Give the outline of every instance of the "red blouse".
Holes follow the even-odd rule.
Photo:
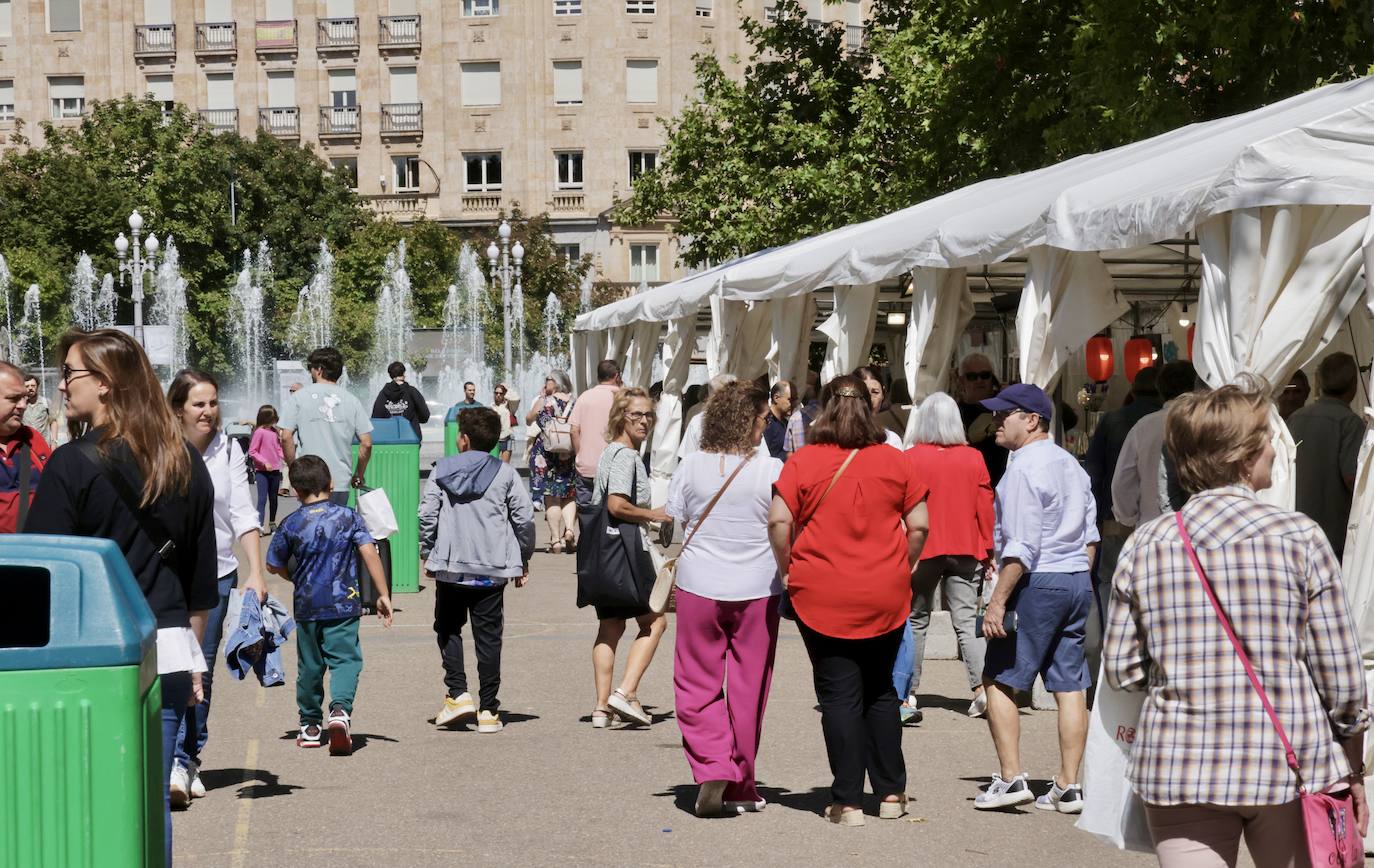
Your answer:
[[[972,556],[982,560],[991,551],[994,520],[994,496],[985,462],[980,452],[967,445],[948,446],[917,444],[905,452],[915,478],[929,492],[928,507],[930,530],[921,554],[922,559],[940,556]]]
[[[796,529],[790,557],[788,588],[789,598],[800,619],[810,628],[830,637],[856,639],[877,637],[902,627],[911,607],[911,570],[907,554],[907,537],[903,519],[927,494],[898,450],[882,443],[861,449],[816,510],[816,505],[850,451],[830,444],[806,446],[789,457],[773,489],[792,513]]]

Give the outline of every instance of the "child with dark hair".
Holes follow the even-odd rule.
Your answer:
[[[378,594],[376,609],[385,626],[392,626],[392,612],[380,556],[360,515],[352,509],[331,502],[332,480],[327,462],[317,456],[305,455],[292,462],[289,468],[290,483],[300,501],[300,508],[283,521],[266,554],[267,569],[295,584],[293,604],[298,646],[297,696],[300,724],[297,746],[307,748],[321,747],[326,723],[321,713],[326,669],[330,674],[331,703],[327,723],[330,754],[347,755],[352,752],[350,728],[357,683],[363,664],[358,630],[362,610],[356,557],[360,554]]]
[[[426,575],[436,580],[435,629],[444,667],[447,696],[434,721],[439,726],[476,719],[478,732],[493,733],[502,730],[498,699],[503,622],[504,590],[508,583],[523,587],[528,576],[528,563],[535,546],[533,504],[514,467],[488,454],[498,441],[502,427],[497,412],[488,408],[464,409],[459,414],[459,454],[439,460],[425,486],[419,509],[421,553],[426,559]],[[480,684],[480,709],[470,693],[464,666],[461,630],[471,620]]]

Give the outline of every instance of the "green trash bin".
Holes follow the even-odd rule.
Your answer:
[[[365,486],[385,490],[397,520],[398,531],[390,537],[390,573],[393,593],[417,593],[419,588],[418,510],[420,491],[419,453],[421,440],[407,420],[402,417],[372,418],[372,453],[364,476]],[[356,506],[357,490],[350,492],[350,503]],[[371,582],[367,574],[359,574],[360,582]],[[354,449],[355,467],[357,448],[356,443]]]
[[[459,450],[458,446],[459,432],[458,418],[459,409],[455,406],[450,408],[445,417],[444,434],[444,456],[446,457],[458,454]],[[499,442],[489,453],[495,457],[500,457],[500,446]]]
[[[0,608],[0,865],[39,868],[75,866],[160,866],[164,864],[163,795],[165,784],[161,755],[161,691],[156,669],[156,622],[119,548],[109,540],[37,535],[0,536],[0,590],[6,601]]]

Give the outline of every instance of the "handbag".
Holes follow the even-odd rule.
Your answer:
[[[753,456],[751,453],[743,459],[708,503],[697,522],[685,539],[678,556],[667,560],[657,572],[654,585],[649,598],[649,606],[652,612],[661,613],[667,611],[670,598],[676,582],[677,563],[682,551],[685,551],[690,542],[722,496]]]
[[[1363,842],[1357,833],[1353,793],[1348,788],[1343,792],[1310,792],[1304,784],[1298,760],[1284,729],[1242,645],[1222,608],[1198,558],[1181,512],[1175,512],[1175,519],[1188,557],[1212,607],[1239,659],[1263,707],[1285,750],[1286,760],[1298,783],[1298,792],[1310,859],[1313,866],[1337,866],[1347,868],[1364,864]]]
[[[566,414],[562,416],[556,414],[546,423],[540,426],[540,437],[545,453],[562,456],[570,455],[574,452],[570,419],[572,403],[567,406]]]
[[[645,545],[640,524],[633,522],[621,521],[610,515],[608,495],[599,503],[578,507],[578,516],[581,534],[577,552],[577,607],[593,606],[647,609],[649,597],[656,572],[652,557]],[[637,489],[640,463],[636,455],[632,491]]]
[[[806,522],[799,523],[801,529],[794,533],[792,541],[793,546],[817,513],[820,506],[859,451],[853,448],[832,477],[828,485],[808,515]],[[780,616],[789,620],[797,620],[796,613],[790,602],[790,593],[785,589],[780,602],[779,611]]]
[[[1145,696],[1144,692],[1113,689],[1106,681],[1104,667],[1099,672],[1096,697],[1092,708],[1083,762],[1084,809],[1074,826],[1119,849],[1143,852],[1155,852],[1143,801],[1127,779],[1127,769]]]

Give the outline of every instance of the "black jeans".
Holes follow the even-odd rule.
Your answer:
[[[875,794],[880,798],[906,793],[906,774],[901,742],[900,701],[893,686],[892,672],[906,626],[883,635],[866,639],[843,639],[822,635],[799,620],[798,625],[813,667],[815,691],[821,707],[824,738],[833,777],[831,802],[843,805],[861,805],[865,771]]]
[[[445,672],[445,682],[449,696],[455,698],[468,691],[461,631],[470,620],[477,661],[479,684],[479,709],[494,712],[499,708],[500,668],[504,616],[503,605],[504,586],[488,588],[469,587],[441,581],[436,583],[435,618],[434,626]]]
[[[577,473],[574,478],[574,489],[575,501],[579,507],[587,507],[591,505],[595,482],[594,477],[584,477]]]

